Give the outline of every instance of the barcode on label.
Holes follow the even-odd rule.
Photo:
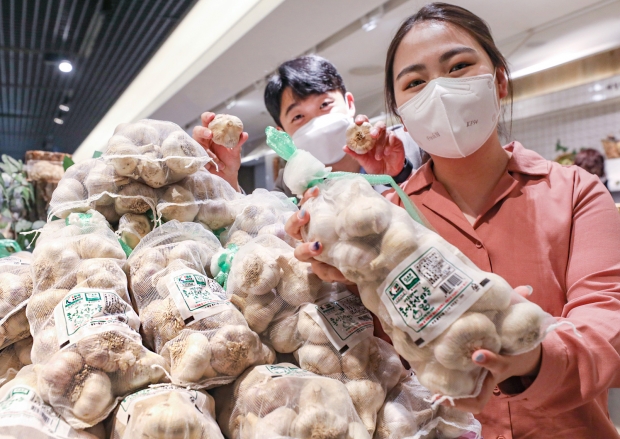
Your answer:
[[[460,286],[460,285],[463,281],[463,279],[459,275],[455,273],[444,282],[440,287],[440,289],[445,293],[443,294],[448,295],[452,293],[456,287]]]
[[[436,249],[432,249],[415,264],[416,271],[422,276],[435,288],[442,280],[455,271],[454,266],[447,261]]]

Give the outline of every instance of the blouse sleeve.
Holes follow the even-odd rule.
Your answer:
[[[539,374],[528,389],[515,396],[506,397],[507,402],[520,400],[529,409],[545,408],[545,413],[551,414],[565,412],[592,400],[611,387],[620,387],[620,215],[616,209],[609,193],[595,176],[580,171],[575,173],[573,192],[573,218],[569,256],[565,279],[567,302],[558,321],[566,320],[576,326],[578,336],[569,325],[561,325],[555,331],[548,334],[542,344],[542,360]]]

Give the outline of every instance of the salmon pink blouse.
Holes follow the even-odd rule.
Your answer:
[[[512,286],[531,285],[534,293],[528,298],[560,320],[566,319],[574,324],[580,333],[580,338],[566,324],[549,334],[542,343],[542,360],[539,374],[527,388],[523,387],[517,394],[504,394],[498,388],[478,419],[482,423],[484,439],[620,438],[609,417],[607,406],[608,388],[620,386],[620,217],[610,195],[598,178],[575,166],[567,167],[546,160],[514,141],[504,148],[513,154],[505,171],[484,209],[473,225],[469,223],[443,186],[434,176],[431,162],[426,163],[401,186],[440,235],[457,247],[481,269],[502,275]],[[402,205],[397,196],[392,192],[387,198]]]

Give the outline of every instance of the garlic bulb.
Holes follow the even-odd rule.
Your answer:
[[[31,359],[34,364],[40,364],[46,361],[58,351],[58,343],[55,326],[52,326],[37,332],[33,338],[33,343],[31,353]]]
[[[328,346],[321,345],[305,344],[295,354],[301,367],[306,370],[321,375],[329,375],[342,373],[342,369],[338,355]]]
[[[190,222],[194,220],[200,208],[191,192],[187,189],[177,184],[169,186],[160,199],[160,204],[164,202],[164,206],[158,208],[164,220],[169,221],[175,219],[181,222]]]
[[[269,292],[278,285],[281,277],[281,270],[276,260],[268,252],[260,253],[246,253],[243,258],[234,260],[230,275],[234,276],[233,281],[236,286],[241,289],[247,290],[248,294],[257,295],[265,294]]]
[[[70,288],[75,285],[75,267],[79,264],[80,258],[76,251],[65,242],[53,240],[39,243],[33,253],[34,259],[31,268],[35,285],[35,292],[48,290],[55,286],[56,288],[65,286]]]
[[[262,344],[257,334],[250,330],[248,327],[240,325],[235,325],[231,326],[225,326],[218,330],[211,340],[212,355],[211,360],[212,367],[219,373],[226,376],[237,376],[256,361],[260,361],[262,354]]]
[[[64,350],[58,352],[44,365],[37,365],[35,369],[37,373],[38,382],[37,386],[42,397],[46,402],[53,403],[56,399],[65,395],[76,376],[84,367],[84,363],[82,357],[76,352]]]
[[[140,315],[141,325],[142,323],[143,338],[145,345],[157,352],[161,352],[163,346],[171,340],[178,336],[181,330],[185,328],[185,324],[171,297],[167,297],[160,300],[154,300],[141,310]]]
[[[389,226],[391,218],[391,210],[385,209],[385,206],[372,197],[364,196],[360,194],[354,203],[349,204],[337,215],[335,226],[336,231],[342,239],[348,239],[380,234]]]
[[[118,214],[123,215],[126,213],[130,213],[141,214],[146,213],[149,209],[153,209],[156,204],[156,195],[154,190],[150,187],[134,181],[131,181],[118,192],[118,197],[115,198],[115,207]]]
[[[119,370],[123,372],[134,365],[142,349],[141,345],[136,343],[117,332],[110,331],[104,332],[84,338],[78,341],[76,345],[77,352],[83,357],[85,364],[108,373],[115,372]]]
[[[366,426],[361,423],[357,422],[350,422],[348,428],[347,439],[370,439],[371,436],[368,433]]]
[[[141,418],[142,432],[143,437],[151,439],[202,439],[201,435],[202,425],[195,410],[191,410],[186,401],[176,392],[170,392],[167,399],[146,409]]]
[[[289,436],[292,425],[298,415],[295,411],[285,406],[280,406],[265,416],[258,419],[255,427],[255,431],[259,432],[266,437],[281,436]]]
[[[312,406],[305,410],[300,412],[293,423],[292,428],[293,437],[301,439],[346,439],[348,431],[348,423],[345,417],[341,416],[336,412],[317,406]]]
[[[298,349],[303,343],[303,341],[297,329],[300,313],[294,313],[279,321],[271,324],[268,329],[267,338],[277,352],[284,353],[291,353]]]
[[[358,154],[365,154],[372,149],[375,145],[376,140],[370,135],[370,130],[372,129],[372,125],[368,122],[363,122],[360,126],[355,123],[351,124],[347,129],[346,133],[347,145],[351,150]]]
[[[219,114],[209,123],[208,127],[212,133],[212,141],[217,144],[224,146],[227,148],[235,148],[239,142],[243,129],[243,123],[238,117],[231,115],[223,114]]]
[[[418,368],[417,378],[421,384],[432,392],[446,395],[457,396],[461,396],[471,395],[475,390],[477,381],[476,380],[478,374],[467,374],[459,370],[448,369],[438,363],[430,362],[425,364],[422,368]]]
[[[82,261],[79,266],[76,274],[77,286],[101,289],[113,289],[124,301],[130,302],[127,292],[127,280],[126,275],[117,261],[112,260],[105,258],[101,259],[87,259]],[[117,249],[115,249],[114,254],[119,256]]]
[[[17,356],[19,360],[22,365],[27,365],[32,364],[31,354],[33,343],[33,337],[29,337],[16,342],[13,347]]]
[[[163,157],[159,148],[147,151],[141,151],[141,157],[137,166],[137,173],[142,181],[148,186],[152,188],[160,188],[167,184],[169,179],[169,170],[165,162],[162,161]]]
[[[321,327],[304,311],[299,312],[299,317],[298,324],[297,328],[302,339],[311,343],[316,344],[329,344],[330,342],[328,338]]]
[[[471,359],[473,353],[479,349],[485,349],[494,352],[499,352],[501,345],[500,338],[496,331],[495,326],[484,314],[478,313],[468,312],[459,317],[434,343],[434,354],[437,361],[447,368],[455,370],[470,371],[479,367]]]
[[[337,264],[337,268],[349,279],[359,282],[375,282],[377,276],[374,271],[360,269],[360,267],[367,267],[371,262],[377,258],[378,254],[376,248],[362,242],[354,241],[340,241],[333,245],[329,253],[329,257],[333,259]]]
[[[493,283],[490,289],[481,296],[469,309],[469,311],[481,312],[488,311],[506,311],[510,305],[511,301],[511,295],[512,287],[501,277],[493,273],[484,273]]]
[[[172,133],[166,137],[161,146],[161,151],[167,166],[171,171],[179,176],[184,176],[192,174],[202,167],[202,161],[196,158],[201,157],[202,147],[184,131],[180,130]]]
[[[164,371],[169,370],[163,357],[143,348],[136,362],[124,371],[120,370],[110,375],[112,379],[112,386],[114,395],[126,395],[136,390],[151,384],[159,383],[166,380]]]
[[[366,427],[370,435],[374,434],[377,413],[385,401],[386,393],[380,383],[365,379],[360,380],[354,380],[350,381],[345,384],[351,398],[354,406],[363,423]]]
[[[197,383],[204,378],[212,378],[218,375],[211,366],[211,360],[212,354],[209,339],[203,334],[199,332],[193,332],[182,340],[177,341],[174,346],[169,347],[171,354],[171,374],[173,378],[181,383]]]
[[[242,230],[236,230],[231,234],[226,241],[226,245],[234,244],[240,247],[245,244],[252,240],[252,236],[246,232]]]
[[[275,223],[278,219],[275,211],[271,206],[255,205],[249,205],[242,210],[235,220],[235,227],[254,235],[262,228],[268,225]]]
[[[104,258],[124,260],[126,259],[126,255],[117,241],[105,236],[105,238],[100,234],[90,233],[92,234],[83,235],[78,244],[78,252],[83,259],[87,259]]]
[[[57,210],[54,215],[59,218],[66,218],[71,212],[84,212],[88,210],[88,206],[79,202],[86,200],[87,196],[87,192],[82,183],[76,179],[65,177],[58,182],[58,187],[54,190],[52,198],[51,205],[62,205],[71,206],[64,210]]]
[[[122,216],[119,220],[118,232],[121,232],[121,238],[130,248],[134,249],[139,243],[142,238],[152,231],[152,226],[151,222],[146,215],[127,213]]]
[[[112,406],[114,399],[110,379],[105,373],[93,369],[82,382],[75,385],[71,392],[70,399],[73,403],[72,412],[75,417],[91,426],[95,424],[101,418],[106,416],[108,411],[114,407]]]
[[[281,269],[281,278],[276,288],[280,296],[289,304],[295,307],[302,305],[304,303],[311,303],[315,301],[320,288],[323,282],[311,270],[311,265],[300,261],[292,257],[281,256],[276,260]]]
[[[110,159],[111,163],[118,175],[125,176],[132,176],[138,164],[138,160],[137,158],[140,154],[139,150],[124,137],[122,136],[114,136],[109,140],[105,155],[114,156],[119,156]]]
[[[499,326],[499,330],[501,337],[501,353],[512,354],[526,352],[534,348],[544,334],[543,329],[543,322],[549,316],[537,305],[528,301],[524,301],[510,306],[504,315]]]
[[[229,206],[227,201],[223,199],[210,199],[199,205],[199,210],[196,216],[195,220],[202,223],[212,230],[217,230],[229,226],[233,223],[235,218],[234,213]]]
[[[347,351],[345,355],[342,356],[341,361],[343,372],[348,379],[355,380],[359,380],[368,376],[369,371],[369,361],[371,360],[370,349],[371,343],[374,343],[374,338],[368,338],[363,340],[351,349]]]

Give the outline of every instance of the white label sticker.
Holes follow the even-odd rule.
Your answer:
[[[374,331],[373,319],[371,314],[364,306],[359,298],[348,291],[344,291],[315,304],[309,304],[302,308],[301,312],[306,312],[321,328],[336,350],[344,355],[349,350],[363,340],[372,336]]]
[[[29,266],[30,262],[26,260],[24,260],[16,256],[7,256],[9,257],[0,258],[0,266],[8,265],[9,266]]]
[[[300,368],[289,363],[282,363],[277,365],[265,365],[257,366],[258,372],[269,376],[274,378],[288,376],[305,378],[312,377],[317,377],[317,375],[313,373],[306,370]]]
[[[377,291],[392,319],[392,324],[407,333],[418,346],[422,347],[437,337],[450,325],[467,310],[491,287],[492,283],[485,274],[472,268],[462,261],[444,244],[436,236],[432,235],[422,242],[419,248],[395,268],[387,277]]]
[[[6,396],[0,403],[0,427],[27,426],[38,430],[46,434],[53,434],[54,438],[62,439],[69,438],[72,430],[70,426],[63,421],[58,414],[54,412],[52,408],[44,403],[34,389],[25,385],[16,385],[8,391]]]
[[[176,386],[173,384],[163,384],[147,388],[132,394],[123,399],[119,405],[118,411],[116,415],[116,421],[123,425],[127,426],[130,418],[134,412],[137,404],[143,401],[159,396],[163,403],[167,398],[166,395],[172,392],[176,392],[202,413],[208,413],[208,403],[206,395],[199,391]],[[159,402],[153,401],[153,405]]]
[[[223,289],[217,282],[198,272],[188,268],[173,272],[167,275],[167,284],[168,290],[186,325],[193,321],[205,318],[221,312],[234,305],[226,299],[226,293]]]
[[[62,301],[57,304],[54,310],[54,316],[59,348],[62,348],[69,344],[75,343],[86,336],[111,330],[111,326],[115,326],[122,332],[137,333],[140,323],[139,318],[133,309],[113,290],[103,290],[87,288],[74,288]]]

